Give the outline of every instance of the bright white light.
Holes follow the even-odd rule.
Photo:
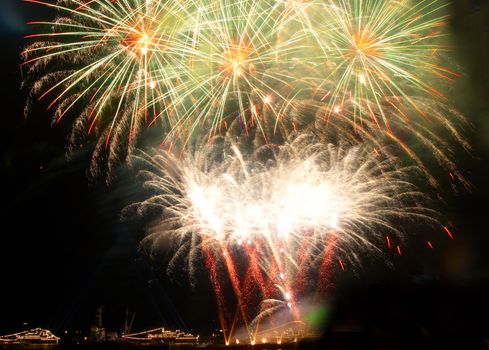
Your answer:
[[[397,223],[400,217],[425,220],[430,211],[420,206],[412,206],[410,200],[423,199],[405,179],[410,168],[403,168],[390,159],[383,161],[370,150],[355,148],[347,150],[330,145],[309,143],[305,145],[299,141],[281,147],[271,165],[249,160],[236,149],[215,165],[210,166],[209,155],[204,149],[182,158],[166,153],[151,160],[151,166],[162,163],[162,175],[145,172],[149,179],[147,184],[159,192],[153,197],[138,205],[152,207],[157,204],[166,210],[161,227],[171,229],[161,230],[162,234],[176,234],[176,240],[187,235],[198,236],[195,241],[203,243],[194,245],[188,249],[199,249],[204,244],[223,256],[230,257],[224,247],[241,245],[246,252],[257,251],[260,266],[282,283],[288,282],[298,260],[312,262],[334,243],[335,247],[341,244],[341,253],[354,252],[358,247],[375,248],[378,241],[384,242],[386,229],[390,234],[401,236]],[[283,293],[285,301],[292,301],[289,286]],[[279,271],[266,269],[272,265],[272,261],[278,262]]]
[[[324,229],[338,229],[341,213],[348,204],[347,200],[340,198],[338,189],[335,188],[334,179],[326,177],[316,165],[307,160],[301,163],[270,170],[264,178],[264,173],[249,174],[247,178],[238,180],[228,173],[203,179],[199,174],[189,173],[187,177],[189,186],[187,191],[190,202],[191,215],[198,223],[202,234],[213,236],[217,239],[233,239],[238,245],[257,237],[269,237],[286,241],[293,237],[300,235],[304,228],[314,227]],[[262,188],[262,198],[256,198],[256,188]],[[281,246],[280,252],[285,252]],[[271,183],[263,183],[264,180]]]
[[[361,84],[366,85],[366,78],[365,74],[361,73],[358,76],[359,80]]]

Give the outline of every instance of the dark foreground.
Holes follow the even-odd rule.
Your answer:
[[[418,334],[395,336],[384,336],[355,332],[339,332],[333,334],[329,334],[320,339],[302,341],[298,343],[284,344],[261,344],[252,346],[248,345],[209,345],[203,344],[198,346],[178,345],[169,346],[135,345],[118,343],[104,344],[70,344],[48,345],[12,345],[0,347],[5,349],[48,350],[142,350],[195,350],[199,349],[220,350],[228,349],[233,350],[246,350],[250,349],[263,350],[286,350],[290,349],[299,350],[358,350],[362,349],[383,350],[395,350],[454,349],[462,350],[469,349],[489,349],[489,338],[466,335],[446,335],[442,337],[434,337]]]

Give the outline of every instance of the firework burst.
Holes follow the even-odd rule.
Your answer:
[[[246,1],[220,0],[218,1],[203,1],[198,8],[195,23],[193,55],[188,63],[191,74],[190,79],[182,81],[182,89],[179,95],[181,108],[173,125],[171,136],[175,133],[187,137],[202,128],[207,135],[223,134],[231,123],[237,121],[247,134],[250,127],[256,126],[265,139],[269,136],[266,130],[269,123],[276,128],[282,116],[282,108],[299,95],[305,80],[297,72],[307,64],[304,57],[299,60],[308,34],[303,30],[291,30],[299,24],[298,17],[290,8],[280,2],[272,1]],[[293,58],[297,61],[292,68]]]
[[[289,8],[273,1],[242,2],[238,1],[168,1],[134,0],[119,2],[104,0],[85,1],[71,0],[59,0],[54,3],[35,0],[25,0],[53,8],[61,15],[51,22],[30,22],[36,25],[49,27],[49,32],[27,36],[36,41],[23,51],[24,65],[29,65],[29,78],[42,77],[37,80],[28,79],[24,84],[30,87],[27,111],[35,99],[52,98],[48,108],[54,108],[54,122],[58,122],[69,113],[77,116],[71,141],[75,145],[81,136],[95,132],[100,138],[93,158],[98,158],[104,149],[109,150],[109,164],[117,162],[118,150],[133,147],[142,126],[150,126],[158,121],[169,134],[166,138],[170,142],[181,136],[185,144],[193,133],[202,129],[216,134],[232,120],[238,118],[245,129],[256,122],[260,125],[259,112],[266,110],[273,116],[275,124],[279,118],[279,111],[271,102],[286,102],[294,97],[290,82],[297,80],[287,70],[290,56],[301,49],[300,41],[305,34],[290,34],[287,28],[294,18]]]
[[[442,65],[441,55],[447,48],[443,26],[446,21],[443,11],[445,3],[439,0],[399,1],[340,0],[336,1],[271,1],[202,0],[184,1],[129,0],[125,2],[60,0],[53,4],[37,0],[27,0],[54,8],[61,14],[54,22],[34,22],[50,28],[47,33],[31,35],[36,39],[23,53],[30,77],[42,76],[31,87],[28,109],[34,98],[52,97],[49,107],[55,108],[54,121],[58,122],[67,115],[77,116],[71,139],[71,145],[84,144],[86,134],[94,133],[99,136],[92,163],[92,173],[98,173],[100,160],[106,158],[110,169],[137,145],[137,135],[146,127],[158,125],[162,136],[158,142],[183,148],[201,138],[227,134],[260,135],[261,143],[282,142],[291,130],[299,130],[313,123],[317,129],[332,129],[340,124],[349,126],[338,129],[346,138],[356,138],[373,143],[388,139],[429,175],[428,168],[407,139],[422,145],[450,174],[464,181],[451,156],[450,145],[454,142],[469,148],[459,129],[466,121],[446,103],[437,86],[458,76]],[[429,180],[436,187],[434,177]]]
[[[443,55],[448,49],[448,39],[444,28],[447,18],[444,14],[447,3],[439,1],[409,1],[331,0],[324,3],[322,11],[316,11],[317,31],[329,48],[323,62],[326,66],[319,85],[325,88],[322,98],[337,109],[341,109],[345,100],[354,101],[357,119],[367,115],[380,119],[375,122],[389,129],[390,114],[383,106],[390,104],[402,109],[405,105],[416,108],[419,113],[429,118],[422,105],[418,105],[412,97],[427,96],[436,99],[444,99],[443,95],[435,85],[454,79],[460,75],[442,66]],[[371,110],[376,108],[378,117]]]
[[[152,125],[158,109],[154,103],[148,108],[148,104],[166,91],[174,89],[180,72],[185,72],[185,57],[188,53],[190,44],[186,32],[190,29],[185,25],[194,5],[191,1],[186,3],[143,0],[133,0],[118,2],[99,0],[93,1],[59,0],[54,3],[34,0],[25,0],[31,3],[41,4],[55,9],[61,15],[51,22],[31,22],[36,25],[49,26],[50,32],[28,36],[38,40],[23,50],[24,64],[29,66],[29,74],[34,77],[39,73],[43,76],[32,84],[26,109],[30,109],[33,99],[42,99],[52,95],[49,108],[55,108],[53,120],[56,124],[68,114],[77,115],[71,138],[72,145],[84,142],[85,134],[96,133],[99,138],[94,155],[93,166],[106,148],[109,152],[108,159],[109,165],[116,163],[119,156],[118,151],[126,147],[130,149],[135,145],[136,137],[143,125]]]
[[[263,146],[248,154],[243,154],[235,145],[223,153],[213,147],[186,154],[180,159],[165,151],[152,157],[142,154],[138,158],[146,169],[141,172],[146,187],[154,191],[154,196],[127,209],[135,209],[142,213],[156,209],[161,210],[161,216],[148,239],[149,243],[170,235],[172,241],[178,242],[177,252],[168,269],[179,268],[184,260],[191,277],[194,273],[194,267],[204,257],[218,297],[224,287],[218,282],[227,277],[236,296],[242,321],[248,326],[251,300],[258,295],[262,299],[278,298],[299,318],[295,304],[300,296],[312,290],[321,289],[321,282],[314,286],[306,285],[313,275],[317,281],[325,281],[333,260],[343,266],[348,261],[351,265],[359,263],[358,255],[360,251],[376,251],[379,244],[383,243],[386,235],[403,239],[403,224],[413,220],[438,225],[435,212],[423,206],[424,196],[407,179],[417,169],[398,167],[395,158],[384,158],[356,147],[348,149],[314,142],[310,136],[303,135],[282,146]]]

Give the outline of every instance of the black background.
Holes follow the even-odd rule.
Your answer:
[[[5,333],[29,326],[46,327],[59,334],[67,330],[88,330],[98,306],[104,305],[104,324],[110,330],[121,331],[126,307],[136,312],[134,329],[164,325],[203,332],[217,326],[216,311],[212,293],[206,281],[201,281],[199,288],[191,289],[185,277],[170,280],[166,275],[164,267],[151,263],[137,251],[143,229],[134,223],[120,220],[120,209],[139,196],[134,182],[122,175],[109,186],[102,181],[90,181],[86,174],[89,161],[89,150],[76,151],[69,159],[66,155],[67,136],[71,127],[69,119],[53,127],[42,103],[25,119],[23,115],[26,94],[19,89],[22,76],[19,54],[25,44],[24,36],[30,32],[25,22],[51,16],[42,7],[15,0],[1,0],[0,7],[1,68],[0,75],[0,124],[2,195],[3,208],[0,213],[0,332]],[[435,240],[436,250],[420,249],[423,242],[409,241],[402,257],[388,256],[389,265],[376,258],[360,270],[336,275],[336,287],[331,297],[332,314],[326,331],[362,329],[373,335],[408,334],[410,339],[463,335],[470,336],[482,345],[484,336],[489,340],[489,236],[488,232],[489,166],[489,5],[487,1],[455,0],[451,6],[452,17],[450,25],[455,39],[455,56],[462,66],[463,77],[453,84],[453,102],[475,126],[468,136],[474,148],[472,154],[461,154],[459,166],[475,187],[474,191],[448,195],[447,215],[454,230],[454,241],[442,236]]]

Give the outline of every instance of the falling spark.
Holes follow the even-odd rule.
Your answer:
[[[450,230],[445,226],[443,228],[447,235],[452,239],[453,239],[453,236]]]

